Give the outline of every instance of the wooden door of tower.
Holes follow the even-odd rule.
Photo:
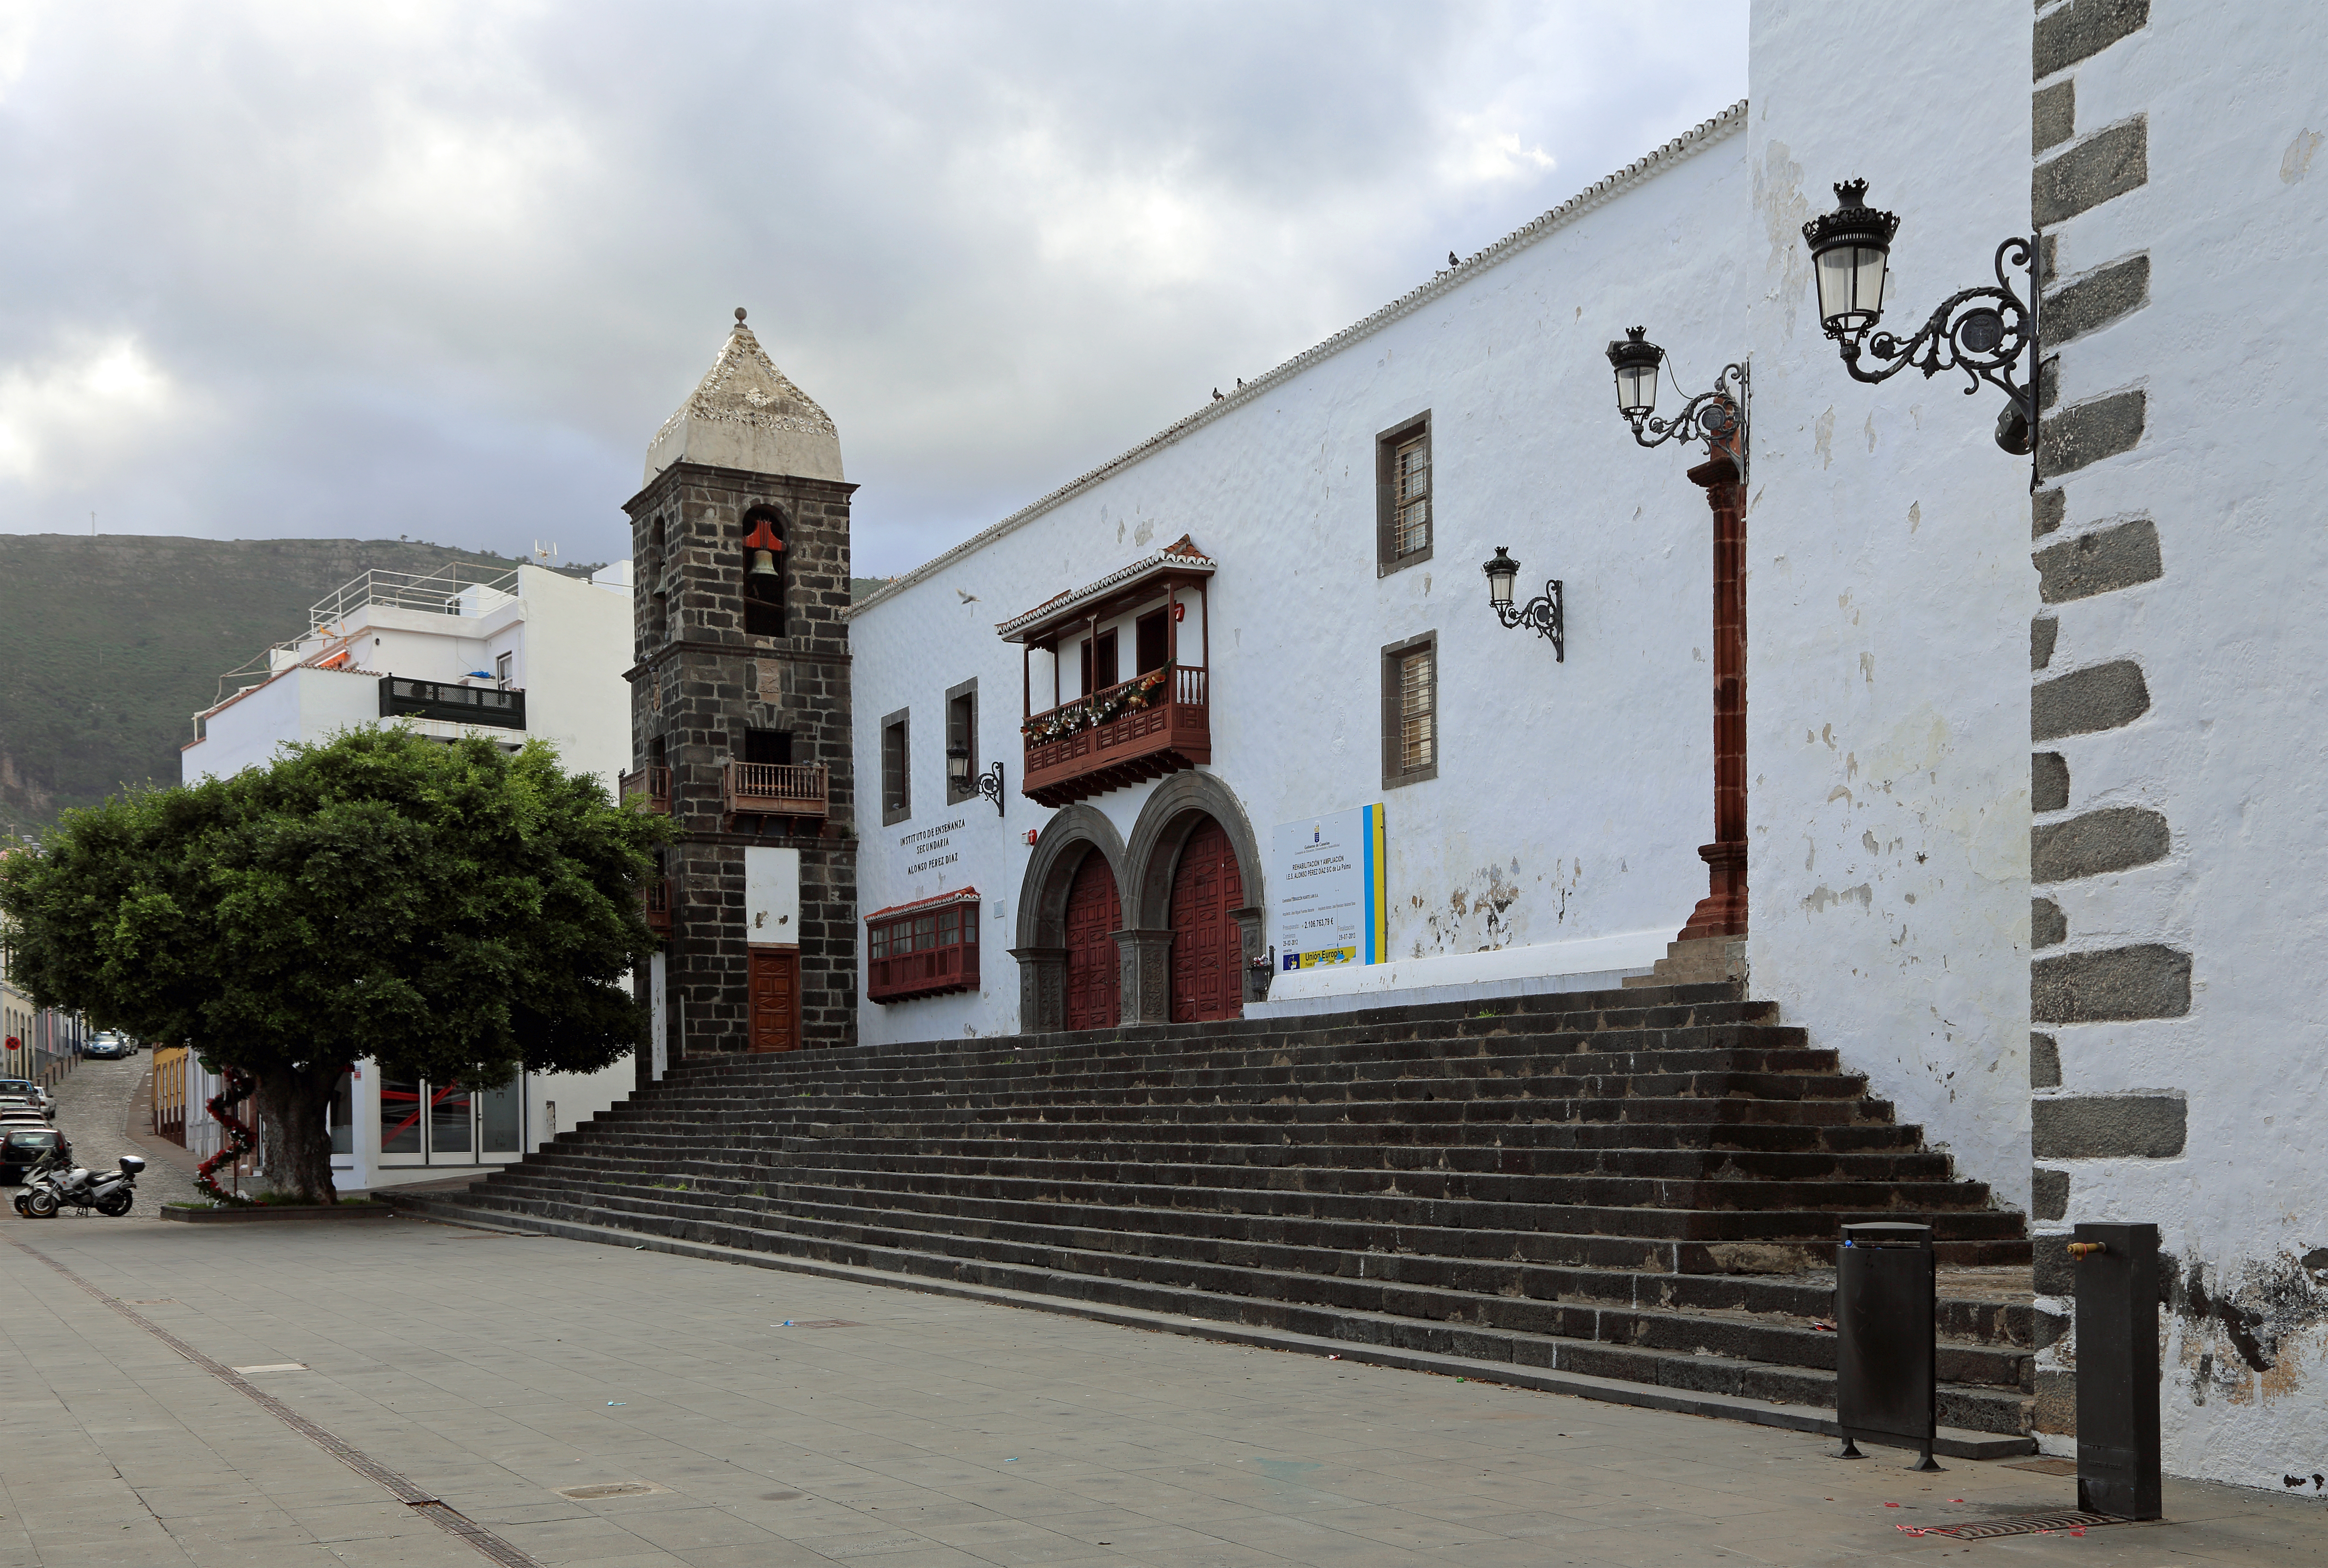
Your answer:
[[[1121,951],[1112,934],[1122,926],[1117,887],[1104,856],[1095,850],[1086,854],[1071,882],[1065,918],[1065,946],[1067,951],[1065,1027],[1070,1030],[1114,1027],[1119,1019]]]
[[[749,1047],[755,1053],[791,1051],[801,1045],[800,983],[800,956],[797,949],[760,948],[749,950]]]
[[[1186,840],[1174,874],[1170,908],[1172,988],[1169,1016],[1177,1023],[1242,1017],[1241,935],[1229,912],[1244,906],[1241,875],[1228,836],[1217,822],[1208,817]]]

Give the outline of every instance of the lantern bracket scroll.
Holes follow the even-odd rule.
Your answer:
[[[1927,378],[1958,371],[1968,378],[1964,395],[1973,396],[1985,384],[2008,399],[1996,424],[1996,443],[2010,455],[2030,455],[2037,426],[2036,371],[2041,358],[2035,272],[2036,238],[2014,235],[1999,243],[1992,262],[1997,284],[1962,289],[1942,302],[1914,334],[1903,340],[1892,332],[1875,330],[1882,317],[1888,277],[1888,252],[1900,219],[1865,206],[1863,180],[1836,184],[1838,209],[1802,225],[1817,275],[1823,329],[1836,343],[1849,375],[1875,384],[1913,365]],[[2016,276],[2028,278],[2028,299],[2014,287]]]

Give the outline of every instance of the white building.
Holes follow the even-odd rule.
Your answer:
[[[318,742],[348,728],[392,721],[443,740],[478,735],[513,751],[530,737],[554,742],[567,768],[596,775],[612,795],[629,758],[628,692],[622,676],[633,653],[630,568],[624,561],[585,581],[530,564],[495,572],[453,566],[427,575],[370,572],[314,606],[307,632],[269,649],[255,680],[195,718],[197,738],[183,748],[183,775],[187,783],[266,764],[286,742]],[[335,1183],[344,1192],[427,1180],[507,1163],[626,1095],[636,1072],[628,1060],[592,1075],[523,1074],[496,1091],[382,1078],[374,1063],[361,1061],[343,1080],[333,1111]],[[220,1084],[191,1063],[186,1075],[188,1148],[205,1156],[218,1149],[221,1129],[202,1111]]]
[[[854,613],[867,1043],[1591,986],[1647,971],[1709,887],[1697,848],[1713,835],[1709,501],[1677,446],[1643,452],[1616,417],[1604,345],[1636,324],[1666,348],[1666,413],[1732,362],[1750,366],[1744,844],[1750,982],[2034,1225],[2039,1298],[2066,1313],[2070,1224],[2154,1221],[2174,1271],[2162,1398],[2168,1471],[2275,1487],[2316,1471],[2328,1393],[2328,1010],[2319,1000],[2328,789],[2317,766],[2323,621],[2302,602],[2327,552],[2295,464],[2323,324],[2308,261],[2328,238],[2317,64],[2328,56],[2328,12],[2055,0],[1855,6],[1757,0],[1751,98],[1328,341],[897,579]],[[1909,337],[1957,290],[1996,284],[2000,241],[2037,231],[2045,361],[2038,487],[1994,437],[2002,396],[1954,372],[1854,381],[1823,330],[1802,229],[1854,176],[1900,217],[1884,326]],[[1522,561],[1520,596],[1560,579],[1565,653],[1489,614],[1479,565],[1503,545]],[[2066,1452],[2067,1344],[2039,1375],[2040,1438]],[[975,788],[1000,763],[1002,812]]]

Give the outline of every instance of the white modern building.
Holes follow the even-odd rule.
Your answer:
[[[393,722],[445,740],[477,735],[513,751],[530,737],[554,742],[567,768],[594,774],[613,795],[630,756],[626,683],[633,637],[630,566],[624,561],[585,580],[530,564],[497,570],[451,565],[432,574],[366,573],[314,606],[307,631],[268,650],[249,682],[195,718],[196,738],[183,749],[183,777],[189,782],[268,763],[286,742],[318,742],[350,728]],[[626,1095],[636,1075],[629,1060],[591,1075],[522,1074],[493,1091],[382,1077],[373,1062],[358,1062],[343,1080],[333,1111],[335,1184],[345,1192],[439,1178],[507,1163]],[[186,1076],[188,1147],[201,1155],[216,1151],[221,1129],[202,1111],[219,1082],[191,1063]]]
[[[2038,1300],[2067,1313],[2070,1224],[2155,1222],[2170,1268],[2161,1400],[2168,1471],[2312,1492],[2328,1406],[2328,1030],[2320,973],[2328,788],[2316,766],[2326,624],[2303,603],[2326,549],[2297,464],[2323,331],[2311,263],[2328,239],[2318,63],[2328,59],[2328,13],[2299,6],[1985,0],[1950,6],[1757,0],[1751,98],[1322,343],[1008,517],[859,605],[852,623],[867,1044],[1609,985],[1647,972],[1721,884],[1732,841],[1752,920],[1695,969],[1738,972],[2034,1227]],[[1854,177],[1898,218],[1882,324],[1906,340],[1957,290],[2001,286],[2036,305],[2043,330],[2035,463],[1999,450],[2000,392],[1956,370],[1854,380],[1826,333],[1804,230]],[[1726,478],[1702,442],[1644,450],[1618,416],[1606,347],[1636,324],[1665,349],[1663,414],[1744,368],[1745,471]],[[1713,693],[1725,634],[1744,644],[1738,839],[1715,838]],[[1518,600],[1558,597],[1560,643],[1491,612],[1480,568],[1499,546],[1519,559]],[[2049,1450],[2070,1452],[2068,1343],[2040,1360],[2037,1424]],[[1734,575],[1713,559],[1731,477],[1738,482]],[[1743,622],[1715,625],[1717,578],[1743,583]],[[2033,235],[2034,278],[2004,240]]]

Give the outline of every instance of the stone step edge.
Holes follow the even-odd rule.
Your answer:
[[[1416,1351],[1079,1300],[998,1287],[981,1286],[566,1221],[532,1218],[513,1222],[438,1197],[390,1193],[380,1196],[402,1214],[472,1228],[517,1235],[540,1235],[732,1264],[745,1264],[843,1282],[1016,1307],[1118,1326],[1496,1384],[1642,1408],[1732,1421],[1839,1439],[1841,1427],[1830,1413],[1736,1396],[1704,1394],[1436,1353]],[[2037,1451],[2035,1439],[1944,1427],[1935,1432],[1935,1453],[1967,1460],[2016,1457]],[[1900,1447],[1914,1446],[1889,1437],[1861,1435],[1859,1441]]]

